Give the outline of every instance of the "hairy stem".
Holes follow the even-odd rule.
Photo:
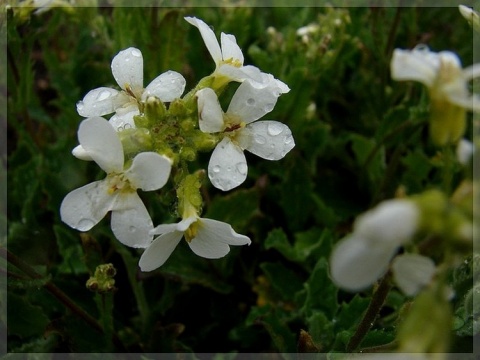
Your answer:
[[[370,304],[355,333],[350,340],[346,348],[347,352],[352,352],[357,349],[368,332],[373,325],[382,307],[391,287],[390,282],[390,277],[388,272],[382,279],[378,287],[372,297]]]

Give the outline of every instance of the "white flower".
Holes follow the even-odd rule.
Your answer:
[[[456,152],[457,158],[460,163],[464,165],[467,165],[475,151],[473,143],[466,139],[461,139],[458,143],[456,150]]]
[[[414,296],[427,285],[430,283],[436,271],[435,263],[430,258],[415,254],[403,254],[396,257],[395,258],[392,263],[392,271],[395,282],[405,295],[410,296]]]
[[[82,101],[77,103],[77,110],[80,115],[86,117],[97,116],[101,116],[116,112],[110,121],[115,129],[126,127],[136,127],[132,118],[140,113],[139,107],[139,103],[144,101],[150,96],[155,96],[164,102],[170,102],[181,96],[184,90],[186,82],[182,75],[174,71],[168,71],[158,76],[144,89],[143,86],[143,57],[141,51],[136,48],[131,47],[119,52],[113,59],[111,65],[112,73],[117,83],[122,90],[120,91],[112,88],[102,87],[92,90],[86,94]]]
[[[248,168],[243,150],[247,150],[256,155],[268,160],[278,160],[282,158],[294,147],[295,143],[289,127],[277,121],[256,121],[273,109],[282,90],[272,81],[267,85],[258,85],[247,80],[241,84],[232,98],[227,112],[223,113],[215,93],[211,88],[205,88],[197,92],[199,117],[199,127],[203,132],[212,133],[223,132],[224,138],[217,145],[212,154],[208,167],[208,174],[212,183],[216,188],[227,191],[236,187],[245,181]]]
[[[399,247],[411,239],[418,227],[420,213],[418,208],[412,201],[400,199],[383,201],[378,206],[358,217],[354,225],[354,229],[352,234],[338,243],[333,250],[330,260],[330,271],[332,279],[337,286],[350,291],[359,291],[371,285],[387,271],[389,264]]]
[[[156,190],[164,186],[168,179],[171,168],[171,161],[165,157],[153,152],[144,152],[137,155],[133,160],[129,168],[124,171],[124,155],[122,145],[115,130],[106,120],[100,117],[94,117],[83,120],[79,127],[78,138],[83,150],[108,174],[104,180],[94,182],[70,192],[64,199],[61,205],[60,212],[62,220],[71,227],[81,231],[88,231],[102,219],[108,211],[112,211],[111,226],[113,232],[119,241],[126,245],[134,247],[146,247],[154,237],[148,232],[153,228],[153,224],[145,206],[137,193],[137,188],[146,191]]]
[[[437,100],[447,101],[463,108],[475,111],[480,111],[480,97],[469,93],[468,86],[468,82],[473,79],[480,76],[480,64],[476,64],[462,69],[460,60],[456,54],[448,51],[444,51],[437,53],[430,51],[426,46],[419,46],[412,50],[407,50],[395,49],[393,55],[391,63],[391,75],[394,80],[405,81],[409,80],[421,82],[429,89],[430,96],[433,100]]]
[[[459,5],[459,10],[461,14],[474,29],[479,30],[480,30],[480,17],[478,13],[471,8],[464,5]]]
[[[176,224],[160,225],[151,232],[160,236],[154,239],[150,246],[147,248],[140,258],[139,265],[142,271],[151,271],[163,265],[184,236],[189,246],[193,252],[199,256],[210,259],[216,259],[225,256],[230,250],[230,246],[249,245],[251,242],[247,236],[241,235],[236,233],[229,224],[215,220],[191,216]]]
[[[193,17],[185,17],[186,21],[198,28],[206,46],[216,65],[214,74],[221,75],[230,80],[241,82],[247,79],[261,83],[269,82],[273,76],[262,72],[256,67],[250,65],[244,66],[244,57],[242,51],[238,45],[235,36],[230,34],[221,33],[221,47],[213,31],[203,20]],[[279,80],[275,79],[282,93],[286,93],[290,90],[287,85]]]

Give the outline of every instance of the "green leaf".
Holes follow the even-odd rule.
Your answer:
[[[285,267],[284,265],[279,263],[274,263],[266,262],[259,265],[265,274],[271,285],[281,297],[285,301],[293,302],[295,294],[302,289],[303,283],[299,276],[294,272]]]
[[[327,318],[323,312],[319,311],[315,311],[313,314],[306,319],[306,323],[308,328],[308,331],[316,345],[320,348],[321,351],[329,348],[333,340],[335,335],[334,328],[334,324],[331,320]]]
[[[80,235],[74,233],[64,225],[54,225],[53,229],[54,231],[60,253],[63,258],[63,262],[59,267],[61,272],[76,274],[84,274],[88,272],[88,270],[84,260],[84,254],[82,249]]]
[[[335,330],[349,330],[353,327],[356,327],[357,323],[361,319],[364,312],[367,308],[370,302],[369,298],[364,298],[356,294],[353,298],[349,303],[342,303],[336,317]]]
[[[49,321],[48,317],[46,316],[41,307],[30,304],[24,297],[9,292],[7,296],[7,302],[10,304],[14,304],[14,307],[10,306],[8,308],[8,333],[11,335],[17,335],[23,338],[27,338],[33,336],[38,336],[42,335]]]
[[[334,285],[329,277],[327,260],[325,258],[321,258],[317,263],[310,277],[307,281],[304,286],[306,290],[306,297],[305,302],[301,311],[305,316],[309,316],[315,312],[320,310],[324,312],[329,318],[333,318],[338,308],[337,299],[337,294],[338,290]]]

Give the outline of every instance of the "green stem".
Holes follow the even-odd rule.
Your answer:
[[[357,349],[368,332],[373,325],[382,307],[389,292],[391,287],[390,282],[390,275],[387,273],[382,279],[378,287],[372,297],[370,304],[355,333],[351,338],[346,348],[347,352],[352,352]]]
[[[54,284],[51,282],[47,282],[43,287],[54,296],[58,300],[93,328],[104,334],[104,330],[97,320],[76,304],[73,300]],[[34,279],[43,279],[42,275],[36,272],[33,268],[18,257],[2,247],[0,250],[0,255],[17,268],[30,277]],[[113,341],[117,349],[124,350],[124,346],[116,335],[112,334]]]

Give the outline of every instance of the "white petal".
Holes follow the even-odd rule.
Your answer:
[[[430,258],[415,254],[402,254],[395,258],[392,263],[392,270],[395,282],[402,291],[402,292],[408,296],[414,296],[424,287],[429,284],[436,270],[435,264]]]
[[[195,222],[199,219],[198,216],[191,216],[189,217],[184,219],[180,222],[177,225],[177,230],[183,232],[187,230],[191,224]]]
[[[284,157],[295,145],[293,137],[289,127],[282,123],[275,121],[259,121],[248,124],[245,128],[238,131],[237,140],[241,148],[245,149],[254,154],[268,160],[278,160]]]
[[[439,60],[438,55],[427,50],[415,50],[411,51],[398,49],[394,49],[393,56],[391,62],[391,73],[392,79],[400,81],[412,80],[413,81],[418,81],[429,87],[431,87],[435,81],[439,65]]]
[[[251,75],[247,72],[243,71],[245,67],[239,67],[241,68],[228,64],[222,64],[217,68],[216,73],[224,76],[231,80],[239,82],[243,82],[243,81],[248,79],[253,81],[254,80]]]
[[[226,255],[230,250],[229,245],[249,245],[251,242],[248,237],[236,233],[229,224],[211,219],[199,219],[198,231],[196,235],[189,244],[190,247],[194,253],[202,257],[212,259],[220,258]]]
[[[220,143],[218,143],[211,156],[208,167],[208,175],[212,183],[215,187],[224,191],[230,190],[238,186],[245,181],[248,169],[245,156],[242,150],[228,138],[224,138]]]
[[[199,127],[202,132],[210,133],[221,132],[224,128],[223,112],[219,103],[218,98],[215,92],[210,88],[205,88],[200,90],[196,93],[198,106]]]
[[[464,139],[461,139],[458,143],[456,150],[456,155],[458,160],[461,164],[466,165],[468,164],[474,152],[474,146],[472,142],[468,140]]]
[[[386,272],[391,258],[396,251],[396,247],[389,246],[390,244],[386,243],[382,246],[372,246],[362,238],[354,235],[340,241],[335,247],[330,258],[330,271],[333,282],[341,288],[351,291],[360,291],[370,286]]]
[[[131,47],[119,52],[113,59],[111,65],[113,76],[120,87],[125,90],[127,85],[131,87],[135,91],[140,91],[143,87],[143,57],[141,51],[136,48]]]
[[[136,128],[136,126],[134,120],[134,116],[139,115],[140,113],[138,109],[139,108],[133,108],[133,111],[128,112],[124,113],[123,112],[115,114],[108,120],[110,124],[116,131],[120,131],[125,129]]]
[[[185,20],[199,29],[200,33],[205,44],[210,54],[217,65],[219,64],[222,59],[222,54],[220,46],[214,32],[206,23],[199,19],[194,17],[185,17]]]
[[[394,245],[399,246],[410,240],[416,231],[419,223],[420,213],[414,202],[403,199],[387,200],[382,202],[374,208],[359,216],[354,223],[354,232],[363,238],[367,240],[372,244],[391,243]]]
[[[178,231],[178,224],[176,223],[172,223],[174,224],[162,224],[152,229],[151,234],[154,235],[162,235],[168,233],[175,232],[173,231]]]
[[[82,121],[79,127],[78,134],[78,138],[81,145],[88,154],[102,169],[108,173],[115,172],[122,172],[123,170],[124,157],[122,145],[118,137],[114,128],[110,125],[108,121],[100,117],[92,117]]]
[[[231,59],[239,63],[239,65],[243,65],[244,57],[242,51],[238,45],[236,39],[234,35],[226,34],[222,32],[221,35],[221,43],[222,55],[224,62]]]
[[[165,185],[168,180],[170,174],[172,161],[166,157],[154,152],[142,152],[135,156],[131,166],[124,174],[135,188],[139,188],[145,191],[150,191],[159,189]]]
[[[63,200],[60,209],[61,220],[73,228],[82,231],[88,231],[101,220],[112,207],[114,205],[116,196],[112,196],[108,194],[108,186],[106,182],[102,180],[88,184],[69,193]]]
[[[470,66],[469,66],[464,69],[463,70],[464,79],[467,81],[469,81],[475,78],[476,78],[480,77],[480,64],[475,64]]]
[[[139,263],[141,270],[145,272],[154,270],[163,265],[178,244],[182,238],[183,234],[182,232],[175,231],[173,232],[164,234],[156,238],[141,256]]]
[[[77,145],[72,151],[72,154],[79,159],[87,161],[91,161],[93,160],[90,156],[81,145]]]
[[[150,233],[153,228],[153,224],[149,214],[143,202],[135,191],[128,193],[120,193],[112,210],[111,221],[111,229],[117,239],[125,245],[137,248],[145,248],[150,244],[153,237]]]
[[[170,102],[180,97],[183,93],[185,88],[186,82],[184,78],[180,73],[173,71],[167,71],[157,77],[147,86],[142,95],[142,100],[144,101],[150,96],[155,96],[164,102]]]
[[[100,116],[112,113],[115,109],[114,99],[119,94],[118,90],[113,89],[105,87],[101,87],[96,89],[92,90],[86,94],[82,101],[79,101],[76,106],[78,114],[85,117],[96,116]]]
[[[227,113],[239,116],[245,123],[253,122],[273,110],[274,107],[280,94],[277,86],[267,86],[259,89],[253,86],[251,82],[247,80],[242,83],[238,88],[232,98]]]

